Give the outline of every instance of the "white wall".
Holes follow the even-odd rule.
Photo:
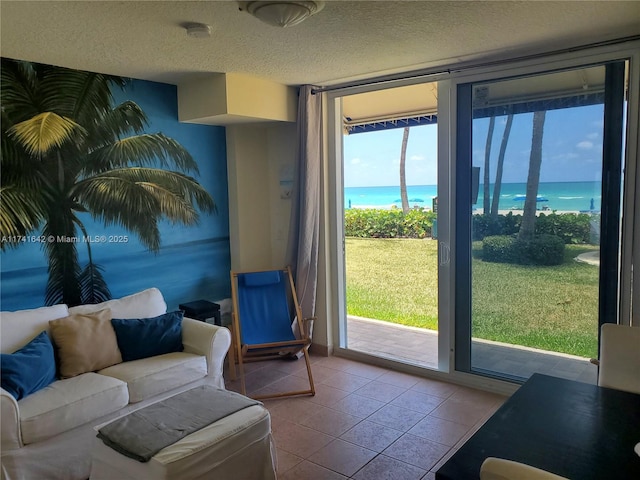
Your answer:
[[[296,123],[266,123],[226,126],[227,138],[228,172],[230,217],[231,269],[244,270],[271,268],[280,268],[284,266],[288,235],[291,206],[291,200],[280,198],[280,178],[282,168],[287,166],[292,168],[295,162],[296,138]],[[327,281],[327,258],[325,250],[328,246],[325,236],[327,234],[323,218],[329,210],[323,206],[321,216],[318,291],[316,313],[318,319],[314,327],[313,350],[326,354],[330,350],[331,326],[327,306],[330,294]],[[322,194],[324,206],[326,195]]]
[[[296,125],[291,123],[269,123],[267,124],[233,125],[226,128],[230,219],[231,268],[237,270],[279,268],[284,266],[286,246],[287,242],[291,199],[280,199],[280,171],[283,166],[294,166]]]

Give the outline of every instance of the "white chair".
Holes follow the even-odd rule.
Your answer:
[[[569,480],[564,477],[559,476],[549,472],[518,462],[493,457],[489,457],[482,463],[480,474],[480,480]]]
[[[612,388],[640,394],[640,327],[635,327],[606,323],[601,326],[601,341],[598,380],[599,386]]]

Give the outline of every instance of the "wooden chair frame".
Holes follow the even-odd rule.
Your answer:
[[[238,314],[239,310],[238,291],[238,275],[274,271],[274,270],[236,271],[230,271],[233,308],[232,314],[233,344],[236,358],[238,363],[242,394],[246,396],[246,386],[244,370],[244,362],[267,360],[277,358],[281,358],[284,353],[298,354],[301,350],[305,360],[310,389],[263,395],[253,396],[254,399],[280,398],[288,396],[307,395],[315,395],[315,390],[308,351],[311,341],[303,327],[302,312],[299,303],[290,267],[278,270],[285,274],[288,279],[288,284],[292,299],[295,315],[301,338],[287,341],[255,344],[242,344],[241,327],[241,320]]]

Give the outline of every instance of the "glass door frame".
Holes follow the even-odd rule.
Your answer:
[[[446,75],[438,74],[426,78],[398,80],[390,82],[385,82],[384,86],[376,85],[361,86],[341,89],[337,92],[327,92],[326,97],[326,116],[328,120],[328,183],[327,187],[329,216],[329,256],[333,280],[330,295],[333,300],[329,310],[332,317],[331,328],[334,352],[355,358],[374,358],[377,363],[409,371],[432,372],[435,376],[449,371],[448,352],[449,334],[439,335],[442,330],[448,331],[449,321],[443,321],[441,315],[441,303],[449,304],[448,291],[444,292],[439,286],[438,299],[438,370],[404,364],[399,361],[372,356],[362,352],[357,352],[348,349],[347,338],[346,275],[344,260],[345,249],[344,232],[344,185],[342,127],[342,97],[384,89],[391,89],[416,84],[437,82]],[[438,98],[438,159],[441,155],[441,137],[440,92]],[[441,170],[438,164],[438,196],[448,196],[448,187],[440,185]],[[439,285],[442,263],[441,256],[444,249],[443,242],[439,242]],[[438,204],[439,212],[447,207]],[[447,118],[445,114],[442,118]]]
[[[453,180],[456,175],[456,156],[457,88],[459,84],[544,72],[618,60],[630,60],[627,127],[624,154],[625,161],[621,263],[620,321],[627,324],[633,322],[640,325],[640,280],[636,280],[636,289],[632,290],[632,266],[640,273],[640,137],[638,131],[640,123],[640,41],[634,40],[615,45],[585,49],[576,52],[556,55],[537,55],[526,61],[514,61],[492,67],[472,68],[421,78],[385,82],[384,89],[429,81],[438,81],[438,215],[439,267],[438,271],[439,293],[439,367],[438,371],[424,369],[419,373],[428,377],[448,379],[455,382],[504,392],[513,391],[507,382],[456,370],[455,319],[463,299],[456,295],[457,268],[463,259],[456,257],[456,186]],[[323,219],[326,229],[321,229],[326,246],[327,258],[320,257],[326,266],[325,284],[326,288],[327,337],[330,344],[329,350],[344,356],[362,357],[367,355],[354,355],[345,348],[346,334],[346,315],[343,223],[344,219],[342,163],[342,133],[341,96],[384,88],[379,83],[367,86],[347,87],[323,93],[327,136],[324,175]],[[393,366],[401,370],[412,371],[398,364]]]
[[[635,272],[639,271],[638,247],[633,245],[634,236],[637,243],[640,220],[639,192],[636,187],[640,181],[640,175],[638,154],[639,140],[638,130],[640,89],[640,56],[637,49],[638,42],[634,42],[637,48],[598,48],[578,56],[568,54],[543,58],[533,62],[515,63],[509,67],[485,69],[452,76],[449,88],[452,101],[450,124],[449,176],[452,187],[449,202],[451,230],[451,246],[452,278],[449,286],[454,290],[451,316],[450,361],[453,376],[483,376],[484,374],[471,372],[471,337],[470,333],[471,311],[471,255],[469,226],[459,222],[470,222],[470,211],[465,217],[461,212],[461,206],[457,201],[469,204],[468,189],[458,185],[461,179],[470,182],[471,168],[467,175],[456,167],[470,167],[470,158],[469,165],[458,165],[458,150],[469,151],[471,128],[471,117],[464,107],[471,104],[471,84],[488,81],[498,81],[503,79],[584,67],[618,61],[629,61],[629,77],[627,107],[627,121],[623,154],[624,192],[621,208],[623,219],[620,236],[620,268],[615,272],[608,271],[608,275],[620,286],[618,300],[614,305],[619,323],[628,324],[639,314],[640,306],[637,301],[633,302],[634,309],[632,313],[632,295],[637,299],[640,282],[636,281],[636,290],[631,292],[632,262],[636,265]],[[459,122],[468,123],[466,131],[461,138],[457,129]]]

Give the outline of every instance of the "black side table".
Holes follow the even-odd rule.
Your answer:
[[[198,320],[205,321],[212,319],[215,325],[221,326],[220,305],[206,300],[199,300],[178,305],[180,310],[184,311],[185,316]]]

